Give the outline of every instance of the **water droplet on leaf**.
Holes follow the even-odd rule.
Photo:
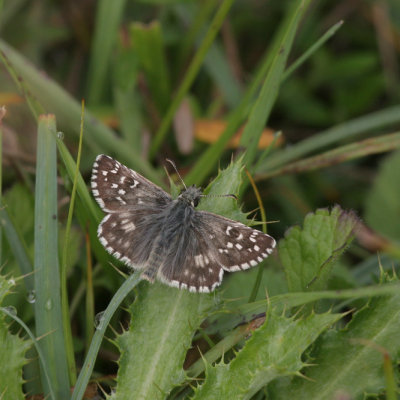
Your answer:
[[[35,303],[36,299],[36,294],[35,290],[31,290],[31,292],[30,290],[27,297],[27,301],[32,304]]]
[[[50,298],[46,301],[45,306],[46,310],[51,310],[53,305],[52,301]]]
[[[94,320],[94,325],[97,330],[98,330],[102,329],[104,321],[104,311],[97,313]]]
[[[15,307],[13,306],[7,306],[3,308],[5,310],[10,314],[14,316],[18,315],[17,314],[17,311]]]

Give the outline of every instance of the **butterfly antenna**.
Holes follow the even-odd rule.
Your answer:
[[[175,164],[172,160],[168,159],[165,160],[170,163],[176,172],[182,183],[185,189],[187,189],[187,186],[186,186],[184,181],[183,180]]]

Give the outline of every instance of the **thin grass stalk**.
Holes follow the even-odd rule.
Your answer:
[[[82,101],[82,109],[80,131],[77,160],[70,201],[63,250],[62,254],[61,273],[61,291],[62,311],[63,325],[65,330],[67,359],[69,372],[69,376],[71,387],[76,383],[76,366],[72,336],[70,318],[68,298],[67,279],[67,261],[68,247],[75,201],[79,171],[80,162],[82,150],[84,115],[84,101]]]
[[[295,70],[296,70],[320,48],[324,44],[337,32],[337,30],[341,28],[344,22],[345,21],[341,20],[334,25],[329,29],[313,44],[297,59],[286,69],[282,76],[282,81],[285,81],[288,77],[292,75]]]
[[[258,174],[254,177],[257,181],[287,174],[294,174],[317,170],[373,154],[378,154],[383,152],[392,151],[400,148],[400,132],[384,135],[366,139],[361,141],[338,147],[332,150],[291,163],[266,173]]]
[[[2,210],[2,158],[2,154],[3,154],[2,150],[3,138],[2,123],[2,119],[4,118],[6,111],[4,106],[0,107],[0,210]],[[0,267],[2,264],[2,233],[3,229],[2,226],[3,224],[1,222],[0,227]],[[2,0],[0,0],[0,15],[1,17],[1,13],[3,5],[3,4]]]
[[[266,215],[264,206],[259,192],[254,180],[251,175],[247,169],[245,169],[246,174],[253,189],[260,210],[262,225],[262,231],[267,234]],[[254,302],[256,298],[261,284],[264,268],[265,262],[259,263],[256,279],[251,293],[248,301],[249,303]]]

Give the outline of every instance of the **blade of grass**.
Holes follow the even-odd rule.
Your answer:
[[[150,158],[154,158],[167,134],[174,116],[184,97],[187,93],[191,86],[203,62],[208,50],[215,38],[223,22],[233,3],[233,0],[224,0],[216,13],[204,38],[189,67],[181,84],[178,89],[176,94],[162,121],[160,126],[152,142],[149,154]]]
[[[97,223],[101,221],[102,215],[100,209],[96,205],[94,200],[91,196],[88,190],[85,182],[81,174],[78,172],[77,183],[76,187],[78,195],[93,218]],[[75,162],[72,157],[69,151],[63,142],[59,137],[57,140],[57,147],[71,182],[74,182],[75,176],[75,172],[77,167]]]
[[[78,153],[70,201],[63,249],[62,253],[61,272],[60,276],[61,284],[61,300],[63,325],[65,330],[66,344],[66,349],[70,383],[73,387],[76,381],[76,369],[71,328],[68,298],[67,279],[67,257],[71,226],[74,209],[75,200],[79,170],[82,148],[84,116],[84,101],[82,101],[82,110],[81,117],[80,134],[78,148]]]
[[[43,108],[57,115],[58,125],[68,132],[79,135],[81,107],[79,103],[70,96],[63,88],[33,67],[26,59],[0,39],[0,57],[18,88],[22,88],[22,92],[31,108],[33,114],[36,119],[38,114],[43,112]],[[87,111],[84,142],[94,153],[108,152],[117,156],[119,160],[128,164],[162,187],[164,184],[159,175],[148,162],[141,157],[138,149],[130,147],[128,143],[117,136],[113,131],[103,124]]]
[[[112,59],[111,54],[114,49],[118,31],[121,21],[126,0],[115,0],[111,2],[107,0],[101,0],[97,2],[97,9],[95,21],[95,29],[92,44],[89,65],[87,93],[89,104],[94,104],[99,102],[104,91],[105,83],[110,66],[110,62]]]
[[[65,339],[62,318],[58,248],[57,195],[57,173],[56,150],[56,130],[55,117],[51,115],[39,116],[38,127],[37,159],[36,174],[35,201],[35,248],[34,267],[35,273],[34,278],[36,298],[35,305],[36,336],[44,336],[40,343],[50,375],[50,379],[53,385],[54,392],[57,400],[70,399],[67,358],[65,347]],[[50,390],[44,377],[44,373],[42,370],[42,383],[46,397],[50,394]]]
[[[235,107],[240,103],[242,96],[242,89],[237,79],[234,75],[230,66],[223,48],[219,42],[219,40],[215,40],[211,46],[204,60],[204,70],[209,74],[212,81],[214,82],[222,96],[224,101],[231,109]],[[185,24],[190,26],[188,35],[197,35],[193,38],[190,38],[190,42],[185,43],[184,45],[191,43],[192,48],[199,43],[205,32],[205,26],[208,16],[213,10],[218,3],[213,0],[208,5],[206,1],[202,5],[193,3],[193,7],[188,7],[188,3],[175,6],[175,11],[177,15]],[[196,31],[192,30],[193,23],[197,25]],[[177,69],[178,76],[182,71]]]
[[[307,8],[309,0],[296,3],[291,21],[289,24],[280,44],[276,49],[272,63],[261,89],[261,91],[249,115],[249,118],[240,140],[240,145],[246,149],[244,161],[246,165],[251,165],[256,157],[258,143],[263,129],[267,121],[278,94],[281,80],[286,64],[289,53],[291,49],[300,20]]]
[[[287,31],[290,24],[293,18],[294,9],[292,7],[286,15],[277,32],[271,44],[267,49],[254,76],[253,80],[244,94],[241,102],[229,118],[227,126],[225,130],[215,143],[206,150],[201,156],[197,162],[186,176],[185,181],[188,185],[197,184],[201,184],[207,177],[219,161],[226,146],[229,141],[239,128],[241,124],[245,121],[255,96],[272,63],[273,58],[278,50],[283,37]]]
[[[344,22],[343,20],[338,22],[325,32],[323,36],[319,39],[311,46],[297,59],[286,69],[282,76],[282,81],[285,81],[288,77],[292,75],[295,70],[297,69],[308,59],[328,40],[336,33],[339,28],[341,28]]]
[[[131,147],[138,149],[138,153],[142,154],[143,150],[142,142],[143,120],[143,113],[140,93],[137,89],[138,79],[138,66],[137,57],[133,49],[132,44],[121,46],[113,63],[112,75],[113,93],[114,106],[120,123],[119,127],[121,134]]]
[[[20,325],[25,331],[28,335],[32,341],[39,357],[39,361],[44,375],[44,379],[48,382],[47,383],[49,389],[50,399],[56,399],[54,390],[52,386],[52,382],[50,379],[50,374],[47,367],[46,361],[39,343],[32,332],[26,324],[16,315],[8,310],[7,307],[1,307],[0,310],[6,314]]]
[[[34,288],[34,277],[32,273],[33,269],[33,266],[31,258],[28,253],[27,245],[26,244],[21,233],[19,231],[17,225],[13,221],[6,208],[1,206],[0,211],[1,226],[4,230],[5,236],[6,237],[11,250],[20,269],[21,273],[24,277],[24,281],[27,292],[31,292]]]
[[[369,114],[338,125],[322,132],[316,134],[300,142],[289,147],[276,152],[270,155],[267,160],[258,167],[255,173],[263,173],[279,167],[308,154],[329,146],[341,141],[346,140],[354,139],[367,134],[374,130],[395,124],[400,122],[400,106],[397,105],[378,111]]]
[[[160,113],[163,114],[168,107],[170,96],[170,79],[167,67],[163,38],[160,24],[157,20],[147,25],[140,23],[133,23],[131,26],[131,38],[133,45],[140,67],[144,73],[148,87],[151,93],[151,97]]]
[[[93,270],[91,250],[90,241],[90,237],[87,231],[85,235],[86,247],[86,254],[87,266],[85,300],[86,315],[85,322],[85,339],[86,353],[90,346],[91,341],[93,337],[94,329],[94,322],[95,314],[93,282]]]
[[[2,150],[3,140],[2,121],[6,113],[6,110],[4,106],[1,106],[0,109],[0,210],[3,211],[2,198],[2,154],[3,154]],[[0,226],[0,265],[2,265],[2,231],[3,231],[2,227],[3,223],[1,223]],[[3,5],[2,1],[0,4],[0,18]]]
[[[195,3],[196,8],[197,7],[194,18],[193,20],[188,20],[188,16],[186,16],[188,4],[176,4],[174,8],[176,13],[180,15],[188,29],[186,33],[182,39],[182,43],[179,50],[176,63],[178,66],[177,71],[182,73],[183,68],[187,61],[191,51],[194,47],[196,39],[200,33],[201,30],[209,19],[217,4],[216,0],[205,0],[207,1]]]
[[[333,150],[328,151],[321,154],[294,162],[272,171],[255,175],[255,179],[260,180],[286,174],[299,173],[325,168],[331,166],[351,160],[371,155],[394,150],[400,147],[400,132],[371,138],[339,147]]]
[[[112,316],[125,298],[137,284],[141,281],[140,272],[137,272],[129,276],[120,287],[111,300],[107,308],[102,315],[92,340],[91,344],[72,394],[71,400],[81,400],[83,396],[93,370],[98,351],[107,328]]]

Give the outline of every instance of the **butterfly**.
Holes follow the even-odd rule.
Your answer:
[[[220,285],[225,271],[231,272],[245,270],[255,266],[273,252],[276,242],[272,237],[233,220],[208,212],[195,209],[202,195],[201,189],[195,186],[186,187],[176,199],[138,173],[106,155],[98,155],[93,166],[91,184],[93,196],[106,215],[98,227],[98,237],[105,249],[116,258],[136,270],[142,270],[142,277],[153,283],[156,279],[170,286],[188,290],[192,292],[210,292]]]

